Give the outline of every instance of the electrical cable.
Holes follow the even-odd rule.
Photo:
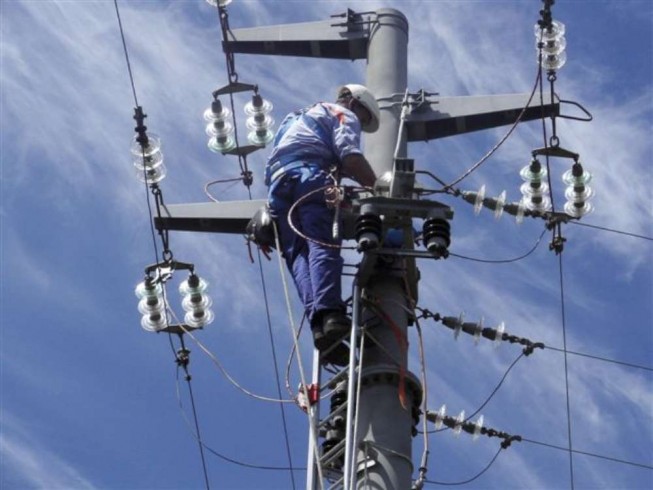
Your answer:
[[[474,481],[483,475],[494,463],[498,457],[501,452],[503,448],[500,447],[498,451],[487,465],[477,474],[471,478],[463,481],[455,482],[445,482],[433,480],[425,479],[425,483],[448,486],[455,486],[462,485],[470,483]]]
[[[118,22],[121,40],[125,57],[130,83],[134,100],[135,107],[139,107],[134,79],[123,27],[119,8],[117,0],[114,0],[114,5]],[[155,253],[155,261],[157,261],[159,256],[158,247],[156,240],[156,234],[154,229],[152,208],[148,191],[147,179],[145,177],[144,182],[149,219],[151,235],[152,235],[153,245]],[[144,165],[144,173],[147,171]],[[143,159],[145,156],[143,153]]]
[[[212,361],[218,368],[230,383],[245,394],[251,397],[262,401],[278,403],[294,403],[294,400],[290,399],[279,399],[258,395],[244,388],[229,374],[215,355],[200,341],[196,338],[190,330],[186,329],[182,323],[179,323],[180,329],[192,339],[197,345]]]
[[[272,324],[268,299],[267,289],[263,272],[260,249],[258,249],[258,260],[261,283],[263,294],[270,342],[273,360],[277,392],[280,400],[282,397],[279,370],[273,333],[272,328]],[[286,449],[289,467],[293,467],[291,451],[284,405],[280,404],[281,415]],[[291,470],[290,475],[293,490],[297,489],[294,474]]]
[[[540,235],[536,242],[531,249],[524,254],[518,257],[510,259],[499,259],[495,260],[489,259],[481,259],[465,256],[451,252],[449,252],[449,255],[458,258],[482,263],[499,264],[513,263],[522,260],[530,255],[535,252],[547,230],[545,228]]]
[[[570,221],[571,224],[592,228],[604,231],[615,233],[622,235],[629,236],[646,240],[653,241],[653,237],[632,233],[595,225],[584,223],[577,221]]]
[[[521,442],[526,442],[563,451],[589,456],[609,461],[641,468],[646,469],[653,470],[653,465],[635,462],[598,454],[575,449],[571,449],[551,444],[545,443],[522,437]]]
[[[541,79],[541,72],[538,67],[538,70],[534,86],[527,102],[521,111],[516,120],[507,132],[491,150],[487,153],[475,164],[461,176],[444,187],[447,189],[451,189],[453,188],[472,173],[478,169],[490,156],[494,154],[503,143],[507,140],[517,127],[530,104],[533,98]]]
[[[127,65],[135,105],[137,107],[139,106],[136,91],[132,70],[127,47],[119,9],[117,0],[114,0],[114,4],[118,21],[122,43]]]
[[[302,387],[308,387],[307,383],[300,351],[298,343],[298,336],[293,317],[289,290],[284,268],[283,259],[280,253],[278,255],[278,263],[284,291],[284,293],[293,343],[296,350],[298,365]],[[311,438],[315,453],[314,456],[319,461],[318,436],[315,425],[311,421],[309,411],[306,412],[309,424],[309,437]],[[273,222],[273,226],[275,239],[275,243],[277,250],[281,250],[280,240],[276,223]],[[318,476],[321,488],[324,478],[321,465],[317,464]]]
[[[200,453],[204,477],[207,490],[210,488],[207,469],[206,464],[204,453],[202,440],[200,431],[199,424],[191,381],[191,377],[188,373],[185,365],[184,368],[186,375],[185,379],[186,379],[189,392],[195,429],[196,438],[198,442]],[[177,378],[178,376],[178,368],[177,370]]]
[[[208,452],[225,461],[239,466],[252,469],[276,471],[306,471],[306,467],[292,467],[278,466],[264,465],[249,463],[237,460],[227,456],[215,450],[202,441],[202,445]],[[179,388],[179,379],[177,374],[176,385],[176,392],[179,406],[183,417],[192,435],[197,439],[197,435],[192,428],[192,425],[184,409]]]
[[[294,233],[295,233],[303,239],[327,248],[335,248],[343,250],[354,250],[357,248],[353,246],[346,246],[323,242],[314,238],[309,237],[300,232],[292,221],[292,216],[297,207],[304,201],[316,193],[325,191],[327,189],[333,187],[333,185],[326,185],[313,190],[302,196],[293,203],[288,212],[288,223]],[[361,189],[359,188],[349,188],[352,189]]]
[[[574,490],[574,476],[573,457],[572,434],[570,400],[569,386],[568,365],[567,345],[566,324],[564,287],[562,253],[558,254],[559,260],[560,296],[561,302],[562,329],[563,333],[564,362],[565,380],[566,404],[569,453],[569,459],[571,486],[571,489]]]
[[[514,367],[525,355],[523,351],[511,364],[506,371],[499,382],[495,387],[490,394],[480,406],[472,413],[466,417],[464,422],[468,422],[482,410],[491,400],[496,394],[500,388],[510,372]],[[442,427],[444,428],[430,430],[429,433],[436,433],[445,431],[450,429],[447,427]]]
[[[593,359],[605,362],[624,366],[634,368],[645,370],[653,372],[653,368],[645,366],[612,359],[602,357],[594,355],[577,352],[554,347],[546,345],[543,348],[555,351],[579,356]]]

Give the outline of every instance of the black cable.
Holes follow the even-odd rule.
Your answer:
[[[576,225],[583,226],[596,229],[610,232],[642,239],[650,241],[653,241],[653,237],[622,231],[585,223],[573,220],[568,222]]]
[[[480,259],[461,255],[450,252],[449,251],[449,255],[455,257],[462,259],[467,260],[484,263],[498,264],[513,263],[523,259],[529,256],[536,250],[540,243],[543,237],[547,230],[544,229],[537,240],[533,247],[529,251],[522,255],[518,257],[511,259],[494,260],[486,259]]]
[[[520,361],[525,355],[523,351],[512,363],[506,371],[500,381],[479,408],[478,408],[471,414],[465,418],[466,422],[471,420],[475,416],[486,406],[498,391],[501,386],[510,372],[519,360]],[[428,432],[431,433],[436,433],[444,431],[449,430],[449,427],[443,427],[445,428],[436,429]]]
[[[261,255],[261,251],[258,247],[258,259],[260,276],[263,294],[266,313],[268,329],[275,373],[275,378],[279,399],[282,398],[280,377],[277,358],[276,350],[272,328],[272,324],[268,300],[267,290],[262,266]],[[285,443],[289,467],[293,466],[289,439],[284,405],[280,404],[281,415],[284,434],[285,439]],[[292,486],[293,490],[297,489],[296,488],[294,473],[290,471]]]
[[[130,80],[133,94],[135,105],[137,107],[139,106],[136,91],[132,70],[127,47],[123,28],[117,0],[114,0],[114,4],[118,21],[122,43],[127,65]]]
[[[204,453],[203,449],[204,445],[202,441],[200,432],[198,419],[197,414],[192,387],[191,381],[191,377],[185,367],[184,368],[186,374],[185,378],[187,382],[191,404],[193,416],[195,427],[195,432],[198,445],[200,452],[201,459],[203,470],[204,477],[207,490],[210,488],[209,484],[208,475]],[[179,370],[179,366],[177,372],[177,374]],[[178,379],[178,373],[177,376]]]
[[[477,479],[485,473],[494,463],[498,457],[501,452],[503,448],[500,447],[498,451],[484,469],[479,472],[478,474],[471,478],[463,481],[457,482],[444,482],[426,479],[424,480],[426,484],[427,483],[438,485],[455,486],[467,484],[472,482]]]
[[[114,0],[114,4],[119,27],[122,44],[126,61],[130,82],[134,99],[135,107],[139,108],[136,89],[127,46],[119,9],[117,0]],[[155,261],[158,261],[158,246],[156,240],[156,234],[154,229],[152,208],[149,194],[146,189],[148,189],[147,178],[144,178],[144,182],[146,194],[146,199],[150,225],[150,229],[152,237],[155,254]]]
[[[295,467],[297,468],[286,467],[258,465],[244,462],[233,459],[222,454],[213,449],[202,441],[199,441],[197,435],[190,426],[190,422],[185,414],[179,391],[179,380],[177,375],[176,383],[177,385],[177,398],[182,415],[189,426],[192,435],[198,440],[206,450],[215,456],[227,462],[240,466],[254,469],[280,471],[306,471],[306,467]]]
[[[545,345],[544,348],[560,352],[579,356],[616,364],[634,368],[641,369],[653,372],[653,368],[645,366],[607,358],[563,349]]]
[[[539,68],[535,83],[531,92],[528,100],[510,129],[509,130],[498,143],[475,164],[460,177],[445,186],[445,189],[451,189],[480,167],[484,163],[485,163],[490,156],[493,155],[514,131],[519,123],[520,123],[523,116],[530,104],[535,94],[541,79],[541,71]]]
[[[575,450],[559,446],[541,442],[522,437],[521,441],[556,449],[563,451],[568,452],[589,456],[601,459],[646,469],[653,470],[653,466],[651,465],[624,460],[612,457],[584,451]]]
[[[573,451],[572,442],[571,414],[570,405],[568,366],[566,328],[566,319],[565,306],[564,287],[563,270],[562,253],[558,254],[559,260],[559,270],[560,288],[562,325],[563,335],[564,360],[565,380],[566,404],[569,451],[569,460],[571,484],[571,489],[574,489]]]

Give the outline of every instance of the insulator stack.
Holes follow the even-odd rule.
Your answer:
[[[594,211],[591,203],[587,202],[594,194],[593,189],[587,185],[591,180],[592,177],[590,173],[585,171],[580,163],[576,161],[571,169],[563,174],[563,181],[569,186],[566,188],[565,195],[567,201],[564,207],[565,212],[572,217],[579,218]]]
[[[212,299],[204,294],[208,285],[205,281],[195,274],[191,274],[188,279],[180,284],[179,291],[183,297],[182,304],[183,309],[187,312],[185,316],[185,323],[192,328],[201,328],[211,323],[214,319],[214,315],[210,307],[212,304]]]
[[[382,233],[382,222],[380,217],[373,213],[368,212],[360,215],[357,219],[355,236],[358,244],[358,249],[362,251],[378,248]]]
[[[448,257],[448,248],[451,242],[450,235],[450,224],[445,218],[428,218],[424,221],[423,230],[423,237],[425,246],[429,252],[433,253],[438,257]]]
[[[135,294],[140,300],[138,306],[138,311],[142,314],[141,325],[145,330],[152,332],[157,332],[166,328],[167,324],[166,318],[165,303],[162,285],[150,277],[146,277],[144,281],[138,284],[135,290]]]
[[[271,142],[274,137],[271,128],[274,124],[274,120],[268,115],[271,111],[273,107],[271,103],[263,98],[258,94],[254,94],[251,101],[244,108],[246,114],[249,116],[246,122],[247,127],[250,131],[248,134],[248,141],[252,144],[258,146],[264,146]]]
[[[143,137],[136,135],[131,144],[131,152],[133,156],[133,164],[136,169],[136,177],[142,182],[149,184],[155,184],[164,179],[167,173],[167,169],[163,163],[163,156],[161,150],[161,144],[158,135],[152,133]]]
[[[523,202],[513,203],[506,203],[507,194],[505,190],[500,193],[496,198],[485,197],[485,185],[482,185],[478,192],[468,191],[463,191],[462,196],[464,200],[474,205],[474,211],[477,216],[480,212],[481,207],[486,207],[494,212],[494,216],[498,221],[502,216],[504,211],[516,217],[517,224],[521,223],[527,210]]]
[[[204,113],[204,118],[207,122],[206,129],[206,133],[210,138],[208,142],[208,148],[212,151],[218,153],[225,153],[235,148],[236,144],[231,134],[234,130],[233,125],[227,120],[231,113],[228,108],[222,106],[221,102],[216,98]]]
[[[565,50],[566,46],[565,31],[565,27],[563,23],[553,20],[549,26],[542,27],[539,22],[535,25],[534,32],[536,39],[536,48],[538,52],[538,60],[543,68],[549,71],[556,71],[563,67],[567,58]],[[539,57],[541,49],[541,61]]]
[[[527,208],[532,211],[539,212],[545,212],[551,210],[551,202],[548,196],[548,186],[544,180],[547,175],[546,168],[543,167],[537,158],[533,158],[530,164],[522,169],[520,173],[521,178],[525,181],[520,189],[523,196],[522,200]]]

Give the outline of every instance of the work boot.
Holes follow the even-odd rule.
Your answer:
[[[338,334],[338,329],[333,327],[330,328],[331,335],[325,334],[323,327],[320,325],[312,327],[313,338],[315,347],[320,351],[321,360],[326,363],[333,364],[337,366],[346,366],[349,361],[349,349],[346,344],[340,342],[340,337],[345,335],[346,331],[341,330]]]
[[[333,342],[341,339],[350,332],[351,326],[351,319],[342,312],[335,310],[334,311],[330,311],[324,314],[322,318],[322,328],[325,336]]]

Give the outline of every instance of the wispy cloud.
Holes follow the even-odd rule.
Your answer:
[[[73,464],[60,458],[39,440],[37,436],[30,433],[27,425],[16,417],[3,409],[2,418],[3,429],[0,438],[0,485],[4,488],[14,488],[89,489],[98,488]]]

